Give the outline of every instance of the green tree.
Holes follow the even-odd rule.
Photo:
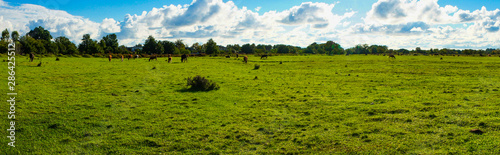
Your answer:
[[[202,47],[198,44],[200,43],[195,43],[191,46],[191,50],[192,49],[194,53],[201,53],[202,51]]]
[[[168,41],[160,41],[161,44],[163,48],[165,54],[174,54],[176,50],[176,48],[175,43]]]
[[[77,54],[78,52],[76,45],[67,38],[63,36],[59,36],[61,37],[57,37],[54,42],[58,47],[60,55],[61,54]]]
[[[90,49],[90,47],[93,41],[90,37],[90,34],[84,34],[82,38],[82,42],[78,45],[78,50],[81,52],[79,53],[86,54]]]
[[[251,44],[247,44],[249,43],[242,45],[241,48],[241,52],[244,53],[249,54],[253,54],[254,52],[254,48],[252,48]]]
[[[143,48],[143,52],[145,52],[147,54],[158,54],[158,52],[162,52],[158,50],[160,50],[160,47],[158,43],[153,36],[150,35],[146,40],[144,45]],[[163,48],[162,46],[161,48]]]
[[[178,38],[175,42],[175,46],[180,50],[186,49],[185,48],[185,44],[184,46],[183,40],[179,39]]]
[[[206,44],[205,53],[208,54],[218,54],[218,47],[215,41],[211,38],[210,38]]]
[[[99,43],[103,50],[108,51],[114,53],[119,53],[118,50],[119,45],[118,40],[116,34],[110,34],[105,36],[104,36]]]
[[[18,31],[14,31],[11,33],[11,37],[13,41],[19,41],[19,35]]]
[[[3,41],[7,41],[10,37],[9,32],[6,28],[3,32],[2,30],[2,34],[1,39]]]
[[[43,40],[50,41],[52,38],[52,36],[51,36],[49,31],[44,29],[44,28],[40,26],[38,27],[37,27],[33,30],[32,30],[26,34],[37,40],[41,39]]]

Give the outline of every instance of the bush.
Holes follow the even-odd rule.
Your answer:
[[[216,90],[220,88],[216,83],[212,81],[198,75],[192,78],[187,78],[187,86],[191,86],[190,90],[198,90],[205,91]]]
[[[254,69],[256,70],[260,68],[260,65],[256,64],[255,65]]]

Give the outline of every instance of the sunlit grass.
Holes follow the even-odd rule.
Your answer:
[[[442,60],[432,56],[397,56],[395,60],[380,56],[351,55],[347,56],[277,56],[262,60],[258,57],[250,56],[248,64],[244,64],[241,59],[217,57],[189,58],[188,63],[180,63],[180,57],[168,64],[165,57],[149,63],[147,59],[125,60],[114,59],[110,62],[104,58],[62,58],[58,61],[51,57],[42,58],[42,67],[34,67],[41,61],[29,62],[21,57],[16,62],[17,103],[16,148],[7,147],[8,138],[2,138],[0,148],[7,153],[28,152],[37,154],[72,153],[105,154],[192,153],[335,153],[390,154],[414,153],[419,154],[453,153],[466,154],[499,153],[498,142],[500,123],[499,111],[500,101],[500,59],[496,57],[446,57]],[[209,91],[191,91],[186,85],[186,77],[202,76],[217,83],[221,89]],[[469,129],[482,129],[485,133],[481,135],[469,133]],[[8,120],[5,115],[0,123],[1,127],[7,127]],[[8,106],[0,109],[1,114],[7,114]],[[2,67],[0,71],[7,74],[7,67]],[[7,136],[6,130],[1,130],[0,134]],[[7,92],[6,88],[0,90],[3,95]],[[255,64],[260,65],[259,69],[255,69]]]

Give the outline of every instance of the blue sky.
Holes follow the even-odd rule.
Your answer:
[[[196,0],[162,0],[135,0],[80,1],[70,0],[0,0],[0,29],[17,30],[24,33],[37,26],[43,26],[55,36],[66,36],[78,44],[83,34],[90,34],[94,40],[111,33],[117,33],[121,43],[130,46],[143,42],[147,36],[152,35],[159,39],[169,40],[182,39],[189,44],[197,42],[203,43],[211,37],[220,44],[243,44],[249,42],[267,44],[290,44],[304,47],[313,42],[335,41],[346,47],[351,47],[357,44],[382,44],[394,48],[499,48],[500,37],[500,1],[490,0],[467,1],[463,0],[315,0],[311,1],[297,0]]]

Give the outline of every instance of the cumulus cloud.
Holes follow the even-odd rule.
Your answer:
[[[112,33],[116,33],[120,43],[129,46],[141,43],[150,35],[160,40],[169,40],[182,39],[189,44],[196,42],[204,43],[211,37],[220,45],[253,43],[272,44],[287,44],[305,47],[313,42],[321,42],[332,40],[348,47],[362,43],[387,45],[391,48],[436,47],[440,48],[453,45],[452,47],[478,47],[497,46],[500,41],[500,9],[488,10],[484,7],[479,10],[462,10],[452,5],[440,6],[436,0],[378,0],[360,21],[356,24],[355,20],[350,20],[359,10],[347,10],[342,14],[333,13],[336,4],[306,2],[282,11],[271,11],[259,13],[261,7],[250,9],[243,6],[236,6],[233,1],[213,0],[193,0],[191,4],[179,5],[165,5],[159,8],[153,8],[140,14],[126,14],[123,19],[106,18],[98,23],[83,17],[72,15],[64,11],[48,9],[38,5],[25,4],[18,6],[11,6],[7,3],[0,0],[0,29],[18,30],[22,35],[35,27],[42,26],[51,32],[54,37],[64,35],[78,44],[84,34],[91,34],[92,39],[99,39],[103,36]]]
[[[437,0],[380,0],[373,4],[371,9],[363,19],[364,23],[358,23],[352,26],[349,31],[349,35],[346,40],[353,39],[357,41],[363,41],[367,43],[377,43],[381,40],[385,42],[380,44],[390,45],[388,47],[401,47],[405,48],[417,46],[431,48],[435,47],[460,48],[495,48],[499,46],[494,43],[500,40],[499,32],[500,26],[500,10],[487,10],[485,6],[478,10],[462,10],[455,6],[447,5],[443,7],[438,5]]]
[[[74,16],[64,11],[48,9],[42,6],[29,4],[23,4],[19,6],[11,6],[5,3],[1,3],[0,10],[0,20],[2,24],[0,24],[0,28],[4,29],[5,28],[9,29],[9,31],[19,31],[19,33],[24,34],[28,32],[36,27],[41,26],[50,31],[54,38],[60,36],[65,36],[77,43],[80,43],[81,37],[85,34],[90,34],[94,38],[98,37],[100,32],[99,24],[91,21],[85,18],[78,16]]]

